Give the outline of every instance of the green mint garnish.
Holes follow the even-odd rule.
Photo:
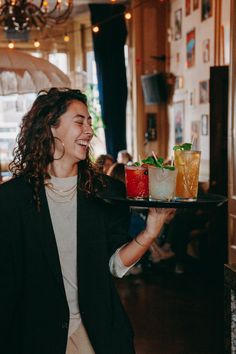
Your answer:
[[[156,159],[152,156],[151,156],[146,159],[142,160],[142,163],[145,164],[152,165],[159,168],[164,169],[175,170],[175,167],[174,166],[166,165],[164,163],[164,159],[162,158],[161,157]]]
[[[190,151],[192,147],[192,143],[186,143],[179,145],[175,145],[173,148],[173,150],[181,150]]]
[[[166,169],[173,171],[175,170],[175,166],[166,165],[162,166]]]
[[[140,163],[138,162],[136,162],[131,165],[133,166],[140,166]]]

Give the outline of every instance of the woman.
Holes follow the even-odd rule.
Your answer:
[[[93,135],[92,121],[87,108],[86,97],[78,90],[52,88],[47,92],[43,91],[38,96],[29,112],[24,116],[18,138],[18,145],[14,152],[14,161],[9,165],[14,178],[0,186],[0,215],[1,219],[0,252],[0,268],[1,280],[0,303],[1,308],[0,345],[2,353],[15,354],[134,354],[131,326],[123,309],[112,281],[111,273],[121,277],[146,251],[157,235],[170,211],[150,209],[146,228],[136,239],[128,243],[128,210],[115,208],[103,201],[98,195],[110,193],[124,193],[122,185],[108,177],[96,174],[93,170],[89,157],[89,145]]]

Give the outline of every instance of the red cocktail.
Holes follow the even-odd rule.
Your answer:
[[[140,166],[125,166],[125,177],[126,187],[127,197],[133,199],[141,199],[148,198],[149,193],[148,186],[148,170],[146,167]]]

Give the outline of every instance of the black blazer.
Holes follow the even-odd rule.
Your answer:
[[[4,354],[64,354],[66,349],[69,319],[69,310],[65,293],[57,247],[44,188],[41,191],[41,212],[37,211],[32,201],[32,187],[21,176],[5,183],[0,186],[0,352]],[[128,241],[128,210],[115,207],[96,197],[87,197],[83,192],[78,192],[77,209],[77,239],[79,304],[82,320],[96,354],[133,354],[133,333],[128,319],[120,301],[110,273],[108,263],[110,257],[118,247]],[[109,179],[109,188],[113,186],[113,182]]]

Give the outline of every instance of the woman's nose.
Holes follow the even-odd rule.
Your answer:
[[[89,135],[93,135],[94,131],[93,133],[93,129],[91,125],[88,124],[84,126],[84,133]]]

